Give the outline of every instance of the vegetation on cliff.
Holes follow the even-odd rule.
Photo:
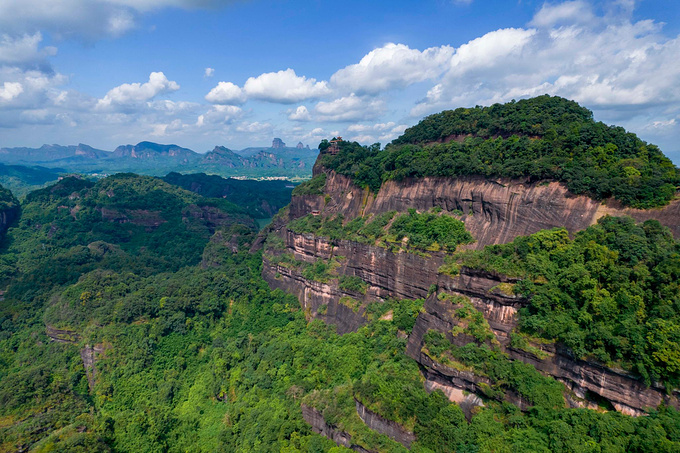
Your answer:
[[[440,209],[434,209],[429,212],[419,213],[412,209],[405,213],[397,215],[395,211],[391,211],[370,217],[358,217],[344,224],[344,216],[340,214],[332,218],[310,215],[299,218],[287,224],[288,229],[297,233],[312,233],[335,240],[345,239],[364,243],[375,244],[396,249],[427,251],[455,251],[458,245],[471,243],[475,240],[465,228],[463,222]]]
[[[523,330],[537,336],[560,341],[571,349],[576,356],[631,370],[644,378],[648,385],[653,381],[662,381],[670,388],[680,387],[680,243],[674,240],[670,232],[655,220],[637,224],[630,217],[603,217],[596,225],[576,234],[573,240],[565,229],[542,231],[530,236],[517,238],[510,244],[488,246],[482,251],[465,251],[454,256],[460,265],[487,270],[521,278],[513,290],[529,298],[531,305],[521,310],[520,322]]]
[[[665,407],[637,420],[623,415],[540,405],[523,414],[513,405],[489,400],[466,421],[460,408],[449,402],[441,392],[426,393],[417,363],[405,356],[403,332],[410,333],[423,301],[389,301],[373,304],[366,310],[370,323],[356,332],[338,336],[332,326],[308,321],[296,298],[268,288],[261,276],[262,254],[248,252],[252,234],[228,247],[219,248],[220,241],[239,231],[252,231],[252,221],[243,209],[206,199],[153,178],[120,175],[94,183],[71,178],[28,196],[23,206],[24,216],[2,241],[4,300],[0,300],[0,451],[138,452],[142,451],[337,452],[349,451],[312,432],[302,417],[301,403],[309,404],[321,411],[326,421],[351,434],[353,442],[375,451],[400,451],[401,445],[363,425],[354,408],[356,397],[377,414],[413,429],[417,436],[413,452],[536,451],[570,452],[583,450],[616,452],[675,451],[679,448],[680,413]],[[49,339],[45,325],[63,330],[62,343]],[[82,361],[90,347],[94,347],[95,371]],[[361,293],[362,281],[347,279],[344,285]],[[214,222],[218,213],[231,215],[218,227]],[[482,330],[474,315],[461,312]],[[193,207],[207,208],[209,220]]]
[[[625,205],[640,208],[648,208],[665,205],[673,198],[680,183],[680,172],[655,145],[648,144],[621,128],[594,121],[591,112],[572,101],[545,95],[540,97],[486,107],[462,108],[429,116],[395,140],[382,151],[375,145],[364,147],[354,142],[339,142],[340,151],[337,155],[322,154],[322,166],[353,178],[356,183],[377,192],[384,181],[426,176],[451,177],[472,175],[526,179],[530,181],[553,180],[565,183],[571,192],[590,196],[599,200],[613,196]],[[318,147],[322,150],[327,146],[323,143]]]

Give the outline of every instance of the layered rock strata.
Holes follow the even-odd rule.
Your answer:
[[[622,207],[616,200],[608,200],[604,203],[596,201],[586,196],[577,196],[569,192],[563,184],[557,182],[543,183],[526,183],[521,181],[505,179],[490,180],[480,177],[440,178],[429,177],[385,182],[376,195],[357,186],[348,178],[330,171],[327,178],[323,196],[310,195],[293,197],[290,207],[291,218],[301,217],[317,210],[326,217],[341,213],[348,219],[363,215],[378,214],[392,210],[403,212],[410,208],[425,211],[437,206],[449,211],[457,210],[462,212],[465,225],[477,242],[472,247],[480,249],[487,245],[511,242],[518,236],[532,234],[543,229],[564,227],[571,232],[582,230],[593,224],[604,215],[621,216],[628,215],[639,221],[657,219],[671,230],[676,238],[680,238],[680,199],[673,200],[667,207],[643,210]]]
[[[571,406],[592,407],[588,400],[594,394],[600,399],[608,401],[615,409],[629,415],[641,415],[663,403],[680,408],[679,393],[675,392],[669,395],[661,385],[647,387],[638,379],[622,370],[614,370],[597,363],[578,359],[572,356],[568,350],[555,344],[532,344],[535,353],[511,347],[509,335],[517,326],[517,311],[524,302],[520,299],[505,296],[494,290],[503,279],[499,277],[462,268],[460,277],[439,276],[440,287],[450,292],[467,296],[477,310],[483,313],[502,349],[511,359],[530,364],[543,373],[564,383],[570,391],[565,397]],[[452,344],[462,345],[470,341],[462,335],[453,336],[452,331],[457,324],[446,301],[439,300],[434,294],[426,300],[423,313],[419,314],[412,332],[408,339],[407,354],[424,366],[426,378],[450,394],[455,394],[456,390],[464,390],[482,395],[480,384],[489,384],[488,380],[469,371],[460,371],[437,362],[424,351],[424,338],[428,331],[433,330],[444,334]],[[523,408],[528,406],[518,395],[507,393],[505,398]]]

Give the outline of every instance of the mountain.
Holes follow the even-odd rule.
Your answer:
[[[630,141],[597,143],[603,138],[621,139],[584,115],[567,115],[568,130],[554,138],[549,131],[563,123],[539,114],[573,110],[570,101],[547,98],[492,107],[471,137],[394,143],[383,150],[342,141],[322,142],[312,179],[292,189],[292,199],[258,235],[254,215],[283,204],[290,185],[279,181],[235,181],[211,175],[171,173],[162,179],[125,173],[93,181],[73,176],[28,194],[21,202],[0,189],[0,199],[15,214],[0,244],[0,451],[88,451],[381,452],[638,452],[679,452],[680,246],[677,235],[678,199],[650,198],[639,188],[639,179],[658,177],[646,162],[665,163],[654,147],[623,131]],[[582,194],[572,193],[573,174],[550,167],[543,175],[532,173],[535,156],[573,170],[590,165],[603,174],[626,174],[615,184],[584,181]],[[550,125],[546,134],[524,137],[484,132],[515,108],[525,121]],[[658,175],[665,185],[674,183],[675,167]],[[490,160],[476,153],[477,147],[501,150]],[[598,187],[615,188],[617,197],[602,198]],[[434,159],[441,165],[441,174],[426,164]],[[655,208],[633,207],[644,202]]]
[[[669,332],[680,328],[677,287],[672,269],[680,269],[680,199],[677,192],[679,172],[658,149],[620,128],[595,122],[590,112],[568,100],[545,96],[486,108],[462,109],[435,114],[408,130],[384,150],[348,142],[322,142],[312,179],[295,188],[290,206],[279,214],[259,243],[264,243],[263,276],[271,287],[296,295],[309,317],[335,325],[339,333],[357,332],[378,319],[396,319],[397,311],[384,300],[419,300],[415,322],[407,333],[406,354],[419,364],[427,390],[440,390],[471,417],[492,400],[509,403],[528,414],[535,407],[605,409],[635,416],[647,414],[656,407],[680,408],[680,376],[669,353],[680,348],[680,340]],[[406,419],[387,408],[372,386],[355,392],[356,413],[368,426],[407,446],[413,441]],[[311,403],[304,418],[318,431],[341,444],[342,435],[354,436],[352,429],[339,432],[332,426],[347,426],[349,419],[323,415],[334,399],[326,395]],[[635,293],[641,316],[630,305]]]
[[[228,148],[220,146],[216,146],[212,151],[205,153],[202,159],[202,163],[207,164],[215,164],[231,168],[243,167],[245,161],[243,157]]]
[[[52,169],[40,166],[6,165],[0,163],[0,184],[10,190],[17,196],[22,197],[29,192],[44,186],[45,184],[57,181],[61,175],[65,173],[65,169],[56,168]]]
[[[42,166],[52,168],[63,173],[81,173],[98,175],[107,173],[128,172],[160,176],[173,171],[192,172],[208,172],[224,176],[237,176],[255,178],[271,177],[288,178],[307,178],[311,173],[311,168],[316,158],[316,151],[294,148],[247,148],[245,155],[222,146],[216,146],[213,150],[203,154],[175,145],[166,145],[146,141],[133,145],[121,145],[112,152],[98,150],[82,144],[74,146],[45,145],[40,148],[0,148],[0,162],[31,164],[38,163]],[[24,193],[35,185],[26,188],[16,183],[12,187]]]
[[[66,161],[70,159],[101,159],[109,157],[112,153],[105,151],[96,149],[84,144],[65,146],[55,144],[51,145],[46,144],[39,148],[27,148],[23,147],[17,148],[0,148],[0,160],[4,162],[13,163],[19,162],[26,163],[31,162],[42,163],[60,160]]]
[[[230,178],[225,178],[215,175],[207,175],[203,173],[182,175],[173,171],[165,176],[162,180],[196,193],[207,198],[219,198],[224,199],[243,207],[251,215],[256,218],[268,219],[272,217],[282,208],[289,204],[293,187],[289,182],[277,180],[273,181],[263,181],[241,180]]]
[[[144,141],[134,145],[119,146],[112,152],[111,159],[124,159],[155,160],[163,160],[167,166],[168,161],[175,161],[184,164],[192,163],[199,159],[199,154],[189,149],[180,147],[176,145],[163,145],[151,142]]]

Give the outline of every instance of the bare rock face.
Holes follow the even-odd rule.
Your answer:
[[[87,344],[80,350],[80,354],[87,377],[90,393],[94,390],[97,372],[96,367],[96,363],[99,357],[105,354],[108,347],[103,344],[97,344],[93,346]],[[81,337],[76,331],[65,329],[60,329],[48,324],[46,326],[46,334],[52,341],[77,345],[80,343]]]
[[[0,237],[2,237],[9,227],[20,215],[20,208],[18,204],[15,206],[9,207],[0,211]]]
[[[590,393],[610,402],[615,409],[628,415],[641,415],[651,408],[655,408],[663,403],[680,408],[679,392],[668,395],[662,386],[654,385],[648,388],[637,378],[621,370],[614,370],[597,363],[581,360],[572,356],[565,348],[552,344],[542,344],[532,345],[543,352],[540,357],[533,353],[510,347],[509,334],[517,325],[517,311],[524,301],[493,293],[492,289],[501,283],[501,279],[463,268],[459,277],[452,278],[442,275],[439,280],[440,286],[450,292],[468,296],[475,307],[484,314],[503,351],[512,359],[533,365],[538,370],[564,383],[577,398],[566,395],[569,405],[587,407]],[[434,294],[426,300],[424,307],[425,311],[419,315],[408,341],[406,353],[420,363],[426,369],[426,378],[440,388],[447,389],[447,393],[455,394],[456,389],[480,394],[479,383],[489,383],[486,378],[478,376],[471,372],[456,370],[436,362],[423,351],[424,337],[430,329],[443,333],[451,343],[461,345],[465,343],[461,336],[453,337],[451,332],[456,323],[446,306],[446,302],[438,300]],[[506,394],[506,399],[525,409],[527,405],[516,395]]]
[[[313,431],[328,438],[337,444],[361,453],[371,453],[371,452],[356,444],[352,444],[351,439],[351,435],[346,432],[342,431],[326,422],[323,416],[319,411],[312,407],[302,404],[301,406],[303,419],[311,426]]]
[[[438,268],[442,263],[443,255],[434,252],[428,257],[410,253],[395,253],[380,247],[344,240],[333,243],[326,238],[311,235],[297,234],[284,228],[283,232],[286,248],[297,260],[310,263],[319,259],[327,260],[333,257],[339,257],[338,275],[357,276],[369,285],[365,295],[340,290],[336,281],[322,283],[306,279],[298,269],[272,263],[265,254],[263,265],[263,276],[272,288],[278,288],[297,296],[310,317],[319,318],[330,324],[336,324],[338,333],[346,333],[357,329],[367,322],[363,316],[366,303],[382,300],[389,297],[408,298],[422,298],[426,296],[431,285],[436,282]],[[350,297],[362,304],[354,309],[341,303],[342,297]]]
[[[357,413],[363,422],[370,428],[377,432],[385,435],[409,448],[416,439],[414,434],[404,429],[402,426],[395,422],[386,419],[370,410],[359,401],[355,399],[355,402]]]
[[[487,245],[511,242],[518,236],[532,234],[543,229],[564,227],[571,232],[582,230],[593,224],[604,215],[620,216],[627,215],[639,221],[657,219],[671,230],[676,238],[680,238],[680,200],[675,200],[666,207],[648,210],[642,210],[622,207],[615,199],[602,203],[585,196],[572,195],[562,183],[529,183],[506,179],[490,180],[480,177],[442,178],[429,177],[385,182],[377,194],[357,186],[348,178],[332,171],[328,173],[324,196],[307,195],[293,198],[290,211],[292,218],[301,217],[315,210],[321,211],[324,216],[332,216],[341,212],[347,220],[361,215],[377,214],[392,210],[403,212],[410,208],[425,211],[437,206],[449,211],[458,210],[464,214],[462,219],[466,227],[477,241],[472,247],[480,249]],[[325,196],[330,196],[330,201],[326,201]]]
[[[286,218],[278,219],[271,231],[277,231],[284,244],[285,253],[292,254],[297,261],[309,263],[341,257],[336,275],[358,276],[370,286],[364,295],[350,294],[339,290],[337,277],[323,283],[307,280],[296,267],[272,263],[265,253],[263,276],[270,286],[297,295],[308,315],[338,326],[338,333],[353,331],[365,323],[365,304],[391,297],[408,299],[425,298],[434,289],[467,296],[475,308],[483,314],[502,349],[512,359],[531,364],[540,371],[564,383],[569,390],[565,395],[566,402],[572,406],[592,407],[588,399],[593,395],[610,402],[617,410],[630,415],[640,415],[664,402],[680,408],[677,392],[669,396],[661,386],[645,387],[641,381],[621,370],[613,370],[599,364],[574,358],[566,349],[551,344],[531,345],[542,350],[540,356],[510,347],[510,334],[517,325],[517,312],[527,302],[499,291],[498,284],[516,282],[504,276],[465,268],[454,278],[437,273],[445,255],[435,252],[426,254],[396,253],[378,246],[343,240],[334,241],[309,234],[297,234],[286,229],[286,222],[312,213],[327,217],[343,214],[345,221],[393,210],[404,212],[412,208],[422,212],[437,207],[462,213],[461,219],[477,242],[467,247],[480,249],[487,245],[511,242],[517,237],[556,227],[564,227],[572,233],[585,229],[604,215],[630,216],[639,221],[655,219],[670,229],[676,238],[680,238],[680,199],[663,208],[644,210],[625,208],[612,199],[602,203],[588,197],[571,194],[561,183],[530,183],[506,179],[490,180],[479,177],[451,178],[424,178],[385,182],[377,194],[357,186],[347,177],[324,169],[318,161],[314,168],[315,175],[325,172],[327,176],[323,195],[293,196]],[[425,312],[420,314],[408,342],[407,354],[419,362],[423,369],[428,390],[441,389],[453,400],[468,406],[467,416],[481,401],[473,394],[481,394],[485,378],[440,364],[423,352],[423,339],[429,329],[444,333],[451,342],[466,342],[465,335],[451,336],[451,330],[457,322],[435,297],[431,295],[425,303]],[[518,395],[507,392],[504,398],[524,409],[529,406]],[[352,296],[362,304],[351,309],[339,302],[345,296]]]

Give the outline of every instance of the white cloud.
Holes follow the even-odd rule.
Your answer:
[[[458,75],[492,67],[502,66],[507,59],[515,59],[521,55],[521,51],[529,42],[536,31],[531,29],[527,30],[512,28],[493,31],[460,46],[450,60],[449,75]]]
[[[547,93],[572,99],[592,109],[614,111],[634,106],[638,109],[655,109],[658,105],[680,104],[680,38],[668,39],[661,34],[661,25],[650,20],[631,22],[630,8],[625,5],[602,16],[594,16],[589,6],[582,2],[569,2],[556,5],[544,5],[530,23],[538,28],[496,30],[460,46],[451,60],[451,66],[412,110],[412,115],[417,117],[447,108],[480,104],[484,105]]]
[[[315,111],[318,115],[320,120],[327,121],[359,121],[373,119],[381,115],[385,109],[385,105],[384,100],[373,98],[360,97],[352,94],[349,96],[339,98],[329,102],[319,102],[315,107]]]
[[[311,116],[306,106],[299,106],[294,110],[289,111],[288,119],[292,121],[299,121],[303,122],[312,120]]]
[[[393,122],[389,122],[385,123],[379,123],[371,125],[361,124],[356,124],[350,125],[347,129],[348,134],[355,134],[350,136],[351,139],[362,143],[373,143],[377,141],[382,142],[388,142],[396,138],[402,134],[408,126],[403,124],[398,125]]]
[[[331,131],[327,131],[320,127],[316,127],[307,133],[302,136],[300,140],[305,141],[313,142],[315,147],[321,140],[339,136],[341,132],[337,130]]]
[[[153,10],[169,8],[199,9],[220,7],[232,4],[236,0],[1,0],[0,5],[0,27],[5,33],[14,34],[34,33],[40,30],[49,32],[60,38],[82,38],[90,40],[108,36],[120,36],[135,27],[140,14]]]
[[[665,120],[653,121],[651,125],[652,128],[660,129],[664,129],[670,127],[672,127],[676,125],[676,119],[674,118],[669,120]]]
[[[332,84],[345,90],[359,94],[372,93],[374,94],[394,88],[402,88],[412,84],[437,77],[441,74],[454,53],[454,49],[449,46],[433,47],[420,51],[401,44],[388,43],[384,46],[370,52],[361,59],[359,63],[348,66],[336,72],[331,78]]]
[[[213,76],[216,69],[208,67],[204,69],[204,77],[208,78]]]
[[[199,116],[196,123],[196,126],[203,127],[205,126],[216,125],[222,126],[226,124],[231,124],[236,119],[242,116],[243,110],[239,107],[231,105],[215,105],[205,113]]]
[[[251,134],[266,135],[270,134],[273,129],[272,125],[266,122],[244,122],[236,126],[236,130],[239,132],[245,132]]]
[[[14,37],[7,34],[0,35],[0,64],[25,66],[26,65],[48,67],[46,60],[47,57],[55,55],[58,50],[54,47],[50,46],[39,49],[39,45],[42,40],[42,35],[39,31],[33,34],[26,34]]]
[[[242,104],[246,99],[245,94],[241,88],[230,82],[219,82],[205,97],[206,100],[214,104],[233,105]]]
[[[577,23],[583,23],[592,21],[594,17],[591,6],[587,3],[583,1],[578,0],[555,4],[545,3],[539,11],[535,15],[530,25],[538,27],[551,27],[560,24],[566,23],[570,24]]]
[[[297,76],[294,70],[289,68],[288,70],[261,74],[259,77],[252,77],[247,80],[243,89],[249,98],[257,99],[277,103],[294,103],[324,96],[329,94],[330,90],[325,81],[318,82],[313,78],[307,78],[304,76]]]
[[[159,95],[179,90],[180,86],[176,82],[168,80],[163,72],[152,72],[149,77],[149,81],[145,83],[133,83],[123,84],[110,90],[104,97],[98,101],[97,108],[104,109],[116,105],[122,106],[133,105],[148,101]]]
[[[0,100],[6,101],[10,101],[20,95],[24,90],[22,84],[18,82],[4,82],[3,86],[0,89]]]

